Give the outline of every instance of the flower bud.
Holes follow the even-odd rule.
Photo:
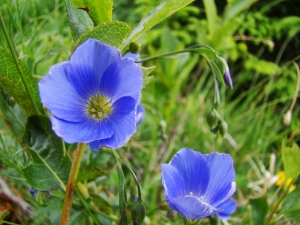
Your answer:
[[[136,200],[131,206],[131,215],[133,224],[137,224],[138,225],[142,224],[143,221],[146,215],[146,209],[145,205],[141,199]]]
[[[227,123],[223,120],[221,120],[219,127],[219,131],[223,138],[224,136],[225,138],[225,134],[226,135],[228,131],[228,127]]]
[[[225,60],[225,59],[217,55],[217,59],[220,64],[221,69],[223,73],[223,78],[225,83],[229,88],[233,89],[233,85],[230,73],[229,68],[226,61]]]
[[[219,122],[221,117],[220,116],[216,109],[214,108],[207,116],[207,121],[210,127],[211,129],[212,127],[212,129],[216,127]]]
[[[289,125],[290,125],[292,118],[292,114],[291,110],[288,110],[284,116],[284,125],[288,126]]]

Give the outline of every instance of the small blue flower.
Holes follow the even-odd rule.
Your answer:
[[[136,121],[136,125],[138,125],[142,122],[145,112],[144,108],[142,104],[140,104],[137,106]]]
[[[101,147],[117,148],[123,146],[129,139],[136,130],[136,112],[142,86],[142,72],[138,66],[131,60],[122,58],[119,50],[94,39],[89,39],[81,45],[77,47],[69,61],[57,64],[51,67],[49,72],[39,83],[40,96],[43,104],[50,110],[52,114],[51,118],[53,130],[68,143],[72,143],[79,142],[88,143],[92,149],[97,150]]]
[[[227,154],[213,153],[204,155],[191,149],[183,148],[173,158],[169,164],[162,164],[162,183],[165,190],[166,201],[171,208],[184,216],[188,221],[197,221],[209,216],[218,214],[219,212],[223,211],[222,204],[232,197],[236,189],[235,179],[235,175],[232,158]]]

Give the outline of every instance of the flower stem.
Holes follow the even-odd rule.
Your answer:
[[[5,24],[3,19],[1,11],[0,12],[0,26],[1,26],[6,39],[11,53],[15,62],[17,68],[19,72],[19,74],[25,89],[31,102],[34,109],[36,113],[36,115],[40,115],[41,114],[38,109],[34,101],[28,85],[26,81],[22,70],[19,64],[17,55],[11,41]]]
[[[75,152],[74,159],[70,173],[69,178],[67,185],[65,197],[62,210],[60,225],[68,225],[70,214],[72,204],[73,194],[80,166],[85,147],[85,143],[78,143],[77,148]]]

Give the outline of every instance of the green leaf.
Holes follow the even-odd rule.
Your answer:
[[[234,18],[240,13],[244,10],[248,8],[258,0],[242,0],[244,1],[236,0],[232,1],[232,0],[227,2],[229,2],[229,3],[226,8],[226,11],[224,17],[225,21],[228,21]]]
[[[112,20],[113,1],[111,0],[71,0],[72,3],[76,8],[84,10],[87,12],[93,21],[95,26],[103,22],[107,22]]]
[[[71,29],[72,36],[74,41],[77,41],[81,35],[94,26],[92,21],[86,12],[80,9],[75,8],[71,3],[70,0],[65,0],[67,11],[69,23],[69,25]]]
[[[80,38],[75,44],[73,47],[72,52],[76,49],[76,47],[83,43],[83,42],[89,38],[94,38],[101,41],[105,43],[117,47],[115,48],[120,48],[121,45],[125,39],[129,34],[131,30],[131,28],[125,23],[117,21],[113,21],[111,22],[101,23],[101,24],[85,33]]]
[[[212,36],[218,24],[217,23],[217,11],[216,6],[214,0],[203,0],[204,5],[205,7],[205,11],[208,23],[209,32]]]
[[[294,191],[287,195],[282,204],[282,208],[281,213],[293,218],[299,218],[300,206],[300,186],[298,186]]]
[[[27,122],[24,136],[23,141],[27,145],[26,149],[28,152],[32,160],[31,164],[23,169],[23,174],[30,186],[37,190],[44,191],[58,188],[59,187],[65,189],[65,184],[67,183],[71,166],[70,160],[65,151],[63,142],[61,138],[57,137],[51,128],[49,118],[41,116],[33,116],[28,118],[28,122]]]
[[[221,82],[223,84],[225,84],[223,77],[223,75],[220,69],[214,61],[211,61],[212,66],[214,70],[214,72],[216,76],[220,83]]]
[[[287,179],[291,178],[293,179],[297,177],[300,173],[300,150],[297,144],[295,143],[293,143],[292,147],[283,147],[282,150],[282,156],[284,165],[284,169],[286,174]]]
[[[5,211],[0,212],[0,225],[2,223],[4,218],[10,214],[9,210],[7,209],[3,210]]]
[[[130,43],[131,42],[135,41],[142,35],[149,30],[154,26],[172,14],[194,1],[195,0],[166,0],[163,2],[154,9],[147,17],[143,19],[127,38],[120,48],[121,51],[127,47]]]
[[[19,73],[18,69],[12,56],[9,51],[0,46],[0,85],[4,88],[6,92],[10,94],[19,105],[23,111],[27,116],[35,115],[36,113],[24,86]],[[24,77],[29,87],[34,103],[40,111],[43,111],[38,92],[37,84],[37,80],[32,76],[29,70],[26,65],[19,61],[19,64],[24,75]]]
[[[11,107],[10,108],[8,104],[5,100],[1,94],[0,97],[0,115],[6,124],[11,130],[13,134],[16,138],[18,142],[22,145],[22,138],[24,133],[25,127],[24,122],[23,124],[17,115],[16,117],[16,115]]]
[[[265,219],[267,214],[268,208],[267,199],[266,197],[262,197],[260,198],[254,199],[250,199],[250,203],[252,207],[252,219],[253,225],[263,225]]]
[[[100,169],[101,168],[93,167],[87,167],[89,168],[80,169],[77,179],[77,181],[87,181],[94,180],[99,177],[101,176],[105,176],[109,174],[108,172]]]
[[[251,56],[249,53],[249,59],[246,60],[245,64],[245,68],[249,70],[251,69],[256,71],[257,72],[268,75],[274,75],[280,71],[280,69],[278,65],[272,62],[271,62],[256,58],[255,56]]]

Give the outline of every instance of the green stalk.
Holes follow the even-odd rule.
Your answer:
[[[34,101],[29,88],[27,84],[21,68],[18,61],[18,57],[15,51],[6,28],[6,26],[3,19],[2,14],[0,11],[0,24],[4,33],[6,39],[11,53],[12,55],[18,70],[23,84],[31,102],[35,111],[37,115],[39,115],[41,114],[38,109],[34,102]]]
[[[74,155],[74,159],[70,173],[68,182],[67,184],[65,197],[62,210],[60,225],[68,225],[70,214],[72,203],[74,189],[75,187],[78,174],[82,159],[83,153],[84,153],[85,145],[84,143],[78,143],[77,148]]]

